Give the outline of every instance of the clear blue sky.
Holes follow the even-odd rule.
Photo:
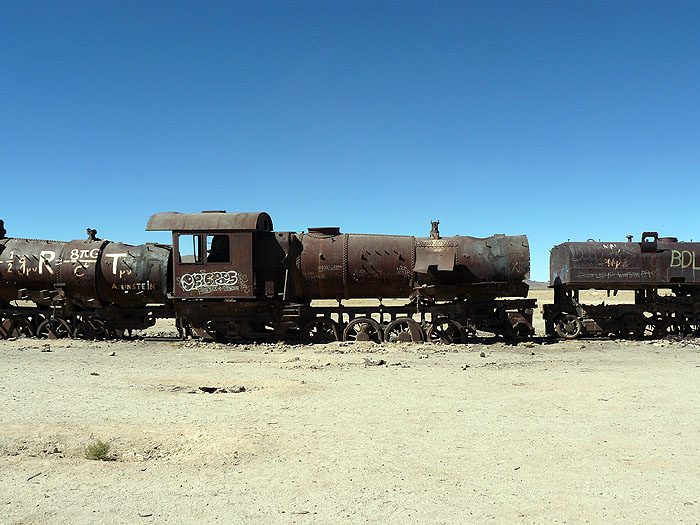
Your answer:
[[[700,2],[553,1],[549,2],[260,2],[33,2],[5,1],[0,8],[0,213],[11,236],[64,239],[83,238],[86,226],[97,227],[101,236],[126,242],[167,241],[169,237],[143,231],[149,215],[162,211],[196,212],[205,209],[270,212],[277,229],[299,231],[310,226],[340,226],[344,232],[428,235],[430,219],[440,219],[443,235],[526,234],[530,237],[533,279],[547,280],[549,248],[568,239],[619,239],[648,230],[699,241],[700,137]]]

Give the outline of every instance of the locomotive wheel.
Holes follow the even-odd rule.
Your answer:
[[[108,338],[113,339],[131,339],[132,335],[132,328],[118,328],[116,329],[107,329]]]
[[[700,324],[699,324],[696,319],[695,321],[689,321],[687,326],[688,326],[689,335],[696,337],[700,336]]]
[[[35,337],[35,332],[31,322],[25,317],[20,316],[16,316],[14,319],[15,324],[14,329],[14,337]]]
[[[107,330],[103,321],[96,318],[89,318],[78,323],[73,333],[73,337],[77,338],[95,340],[107,339]]]
[[[570,314],[563,314],[558,317],[555,323],[555,332],[561,337],[565,339],[574,339],[580,336],[582,332],[582,325],[577,316]]]
[[[440,342],[444,344],[461,343],[465,343],[467,338],[465,330],[460,324],[453,320],[446,318],[440,318],[433,322],[428,330],[427,335],[428,341],[433,342]]]
[[[411,318],[398,318],[391,322],[387,326],[384,332],[384,340],[388,342],[422,342],[424,338],[422,330],[419,324]]]
[[[37,329],[37,336],[41,338],[58,339],[71,337],[72,331],[69,325],[65,320],[58,318],[50,318],[42,322]]]
[[[19,315],[13,315],[2,320],[0,324],[0,338],[21,337],[34,337],[35,333],[31,323],[27,318]]]
[[[644,333],[643,337],[650,338],[651,338],[655,337],[656,323],[656,321],[652,318],[647,318],[645,326]]]
[[[696,337],[698,334],[698,326],[697,319],[693,316],[683,316],[681,321],[679,322],[678,329],[680,335],[690,337]]]
[[[520,342],[528,340],[532,334],[530,327],[525,323],[517,323],[515,327],[512,328],[512,332],[510,337],[513,341]]]
[[[634,313],[629,313],[620,317],[618,321],[619,323],[618,336],[629,339],[639,339],[643,337],[646,329],[647,321],[643,315]]]
[[[313,319],[304,325],[302,329],[302,344],[316,344],[333,342],[340,340],[340,330],[337,323],[335,323],[332,319],[320,317]]]
[[[668,336],[672,331],[672,321],[669,319],[659,319],[655,324],[654,332],[653,333],[653,337],[658,338],[662,338]]]
[[[382,341],[382,331],[378,323],[374,320],[370,318],[357,318],[350,322],[345,329],[343,335],[343,341],[371,341],[378,343]]]
[[[0,314],[0,339],[4,339],[10,337],[10,332],[12,328],[13,323],[11,317],[6,317]]]
[[[32,317],[32,327],[34,335],[35,336],[36,336],[38,332],[38,328],[41,324],[41,323],[45,321],[47,317],[43,314],[39,313],[40,314],[34,314]]]

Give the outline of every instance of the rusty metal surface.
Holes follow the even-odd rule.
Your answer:
[[[415,274],[416,286],[426,294],[436,299],[447,300],[463,296],[506,297],[527,296],[528,287],[524,280],[529,277],[530,263],[529,246],[526,235],[514,236],[496,235],[485,238],[459,236],[438,238],[434,235],[430,238],[416,238]]]
[[[454,269],[456,254],[456,246],[452,239],[444,239],[431,238],[416,241],[416,262],[413,271],[422,274],[428,274],[430,266],[434,266],[438,271],[451,271]]]
[[[6,301],[17,300],[20,296],[20,291],[26,290],[32,300],[39,304],[50,304],[50,300],[41,297],[41,291],[55,291],[55,285],[59,282],[60,274],[59,269],[62,256],[66,243],[53,241],[29,239],[10,238],[3,240],[0,244],[3,248],[0,252],[0,298]]]
[[[347,276],[347,246],[348,234],[326,235],[319,233],[302,234],[294,236],[298,240],[299,250],[294,270],[300,274],[297,294],[299,298],[345,298],[349,292]]]
[[[228,249],[223,262],[217,261],[211,262],[211,253],[207,254],[204,242],[205,234],[194,236],[200,239],[200,243],[202,256],[200,261],[184,261],[178,256],[179,252],[180,238],[177,234],[173,235],[173,250],[176,255],[173,257],[174,275],[173,293],[176,298],[196,298],[201,299],[253,297],[253,232],[234,232],[232,233],[218,233],[219,237],[223,236],[228,239]]]
[[[3,249],[0,254],[0,298],[6,301],[27,298],[40,305],[50,305],[57,295],[61,295],[77,306],[97,308],[106,303],[128,306],[162,303],[166,300],[168,263],[170,252],[169,247],[151,245],[133,246],[105,241],[78,240],[66,242],[26,239],[6,239],[2,241]]]
[[[268,214],[264,212],[238,213],[213,212],[209,213],[190,213],[164,212],[151,215],[146,228],[147,231],[205,231],[228,230],[248,230],[271,231],[273,227],[272,220]]]
[[[168,274],[171,252],[170,247],[156,244],[147,244],[135,246],[121,243],[110,243],[104,245],[99,258],[99,275],[97,286],[99,300],[106,304],[111,303],[120,306],[129,306],[133,307],[144,306],[148,304],[161,304],[166,301],[168,288]]]
[[[318,233],[296,235],[301,247],[297,260],[297,268],[301,276],[300,297],[309,298],[394,297],[408,297],[413,289],[410,285],[411,276],[411,262],[413,250],[413,237],[351,234],[325,235]]]
[[[441,238],[433,233],[431,238],[419,238],[404,236],[349,234],[327,235],[313,233],[296,235],[300,248],[297,258],[297,269],[300,275],[299,297],[304,298],[379,298],[408,297],[417,289],[435,299],[449,299],[468,294],[500,296],[525,296],[529,287],[522,281],[529,276],[529,245],[525,236],[510,236],[498,235],[482,239],[460,236]]]
[[[109,241],[74,240],[65,244],[58,260],[62,262],[57,264],[58,272],[58,282],[63,284],[63,293],[74,301],[80,302],[83,306],[96,308],[102,306],[99,300],[97,286],[99,265],[98,265],[103,245]]]
[[[355,297],[375,297],[379,298],[402,297],[409,297],[413,290],[412,281],[413,276],[412,268],[415,246],[415,238],[406,236],[374,235],[348,234],[347,243],[347,278],[349,295]]]
[[[668,285],[700,284],[700,243],[677,242],[674,238],[659,238],[655,233],[645,232],[642,242],[568,242],[553,247],[550,256],[550,286],[566,285],[572,288],[627,289],[635,289],[641,286],[656,287]]]

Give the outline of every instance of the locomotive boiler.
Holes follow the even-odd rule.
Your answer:
[[[543,306],[547,334],[570,339],[590,335],[615,335],[634,339],[646,336],[662,337],[670,333],[697,334],[700,327],[700,260],[695,257],[700,251],[700,243],[679,242],[675,237],[659,237],[656,232],[644,232],[640,242],[632,242],[630,235],[627,242],[568,242],[553,247],[550,256],[550,285],[554,290],[554,304]],[[605,290],[615,293],[619,290],[634,290],[635,304],[586,305],[579,302],[579,291],[585,289]]]

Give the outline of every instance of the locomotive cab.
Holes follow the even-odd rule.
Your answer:
[[[196,214],[185,214],[173,212],[154,214],[146,227],[150,231],[171,231],[173,251],[173,281],[172,296],[176,299],[242,299],[255,297],[254,252],[255,234],[272,231],[272,222],[268,213],[228,213],[221,211]]]

